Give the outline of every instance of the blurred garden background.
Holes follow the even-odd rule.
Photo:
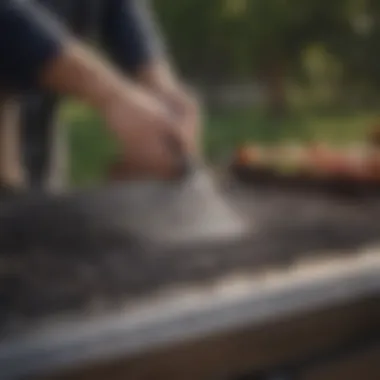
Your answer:
[[[170,53],[180,72],[201,96],[205,113],[205,151],[209,159],[215,162],[226,159],[240,143],[251,141],[263,143],[324,141],[333,144],[359,144],[366,138],[366,133],[380,121],[380,1],[376,0],[151,0]],[[116,151],[115,143],[111,140],[96,113],[80,104],[69,101],[61,112],[69,127],[72,161],[71,168],[73,181],[78,184],[94,183],[102,178],[109,163]]]

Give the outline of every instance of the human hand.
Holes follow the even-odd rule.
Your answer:
[[[127,79],[100,57],[79,42],[70,40],[66,43],[59,56],[47,65],[45,69],[41,74],[40,82],[43,87],[57,93],[71,95],[88,104],[100,112],[109,128],[122,144],[125,166],[128,170],[128,177],[150,178],[155,177],[163,178],[177,176],[183,168],[183,156],[189,154],[187,140],[182,128],[179,128],[179,119],[172,110],[155,96],[141,86],[135,84]],[[176,152],[172,151],[175,144]]]
[[[107,98],[102,108],[105,119],[109,127],[116,135],[123,147],[123,163],[127,178],[171,178],[180,174],[182,159],[181,155],[188,154],[188,145],[186,136],[178,126],[178,118],[160,101],[140,87],[130,84],[123,86],[111,97]],[[177,150],[172,149],[174,143]]]
[[[138,78],[139,82],[151,93],[167,106],[177,116],[178,124],[184,134],[185,141],[188,149],[191,154],[200,155],[201,121],[201,114],[199,102],[195,96],[175,77],[171,69],[164,63],[153,63],[141,69]]]
[[[199,104],[195,97],[191,95],[191,93],[179,85],[176,87],[162,88],[160,94],[160,98],[175,114],[178,119],[178,126],[181,128],[184,135],[184,140],[188,150],[191,154],[198,155],[200,154],[201,120]]]

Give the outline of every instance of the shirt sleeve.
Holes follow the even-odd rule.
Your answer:
[[[45,65],[60,54],[65,33],[62,27],[57,23],[41,8],[36,5],[33,1],[11,0],[0,0],[0,86],[18,90],[30,89],[38,86],[38,78]]]
[[[164,55],[164,45],[157,27],[149,5],[145,0],[107,0],[103,15],[101,37],[104,47],[116,64],[133,74],[140,66],[152,60]]]

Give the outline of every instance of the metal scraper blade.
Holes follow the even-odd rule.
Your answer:
[[[177,243],[187,243],[221,241],[226,240],[237,239],[244,235],[247,231],[247,227],[243,220],[218,191],[210,176],[204,171],[198,171],[178,187],[172,189],[166,200],[159,204],[155,214],[157,218],[157,223],[151,218],[151,236],[154,236],[157,241]]]
[[[116,209],[111,210],[107,207],[106,214],[114,217],[106,219],[110,228],[122,229],[148,243],[166,245],[219,242],[239,239],[248,233],[248,227],[243,219],[226,201],[218,190],[211,176],[204,170],[197,170],[183,181],[173,182],[164,181],[141,184],[130,184],[114,189],[112,206]],[[101,216],[96,219],[105,220]]]

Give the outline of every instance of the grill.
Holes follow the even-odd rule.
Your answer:
[[[46,222],[51,218],[61,223],[51,223],[51,228],[62,228],[60,235],[49,229],[44,233],[35,226],[39,214],[26,215],[42,207],[39,202],[11,201],[3,206],[0,215],[1,286],[0,296],[2,312],[1,328],[3,340],[0,346],[0,369],[11,376],[55,369],[105,357],[112,358],[121,355],[135,355],[166,345],[237,328],[364,297],[376,296],[380,289],[380,254],[376,248],[380,231],[380,202],[376,197],[348,198],[334,194],[277,188],[253,189],[232,182],[224,191],[252,223],[252,235],[244,241],[228,245],[187,246],[177,251],[161,251],[136,245],[130,237],[120,236],[114,231],[91,234],[85,210],[78,208],[76,203],[64,203],[64,207],[49,208],[49,213],[40,213]],[[25,364],[22,368],[17,364],[21,361]]]

